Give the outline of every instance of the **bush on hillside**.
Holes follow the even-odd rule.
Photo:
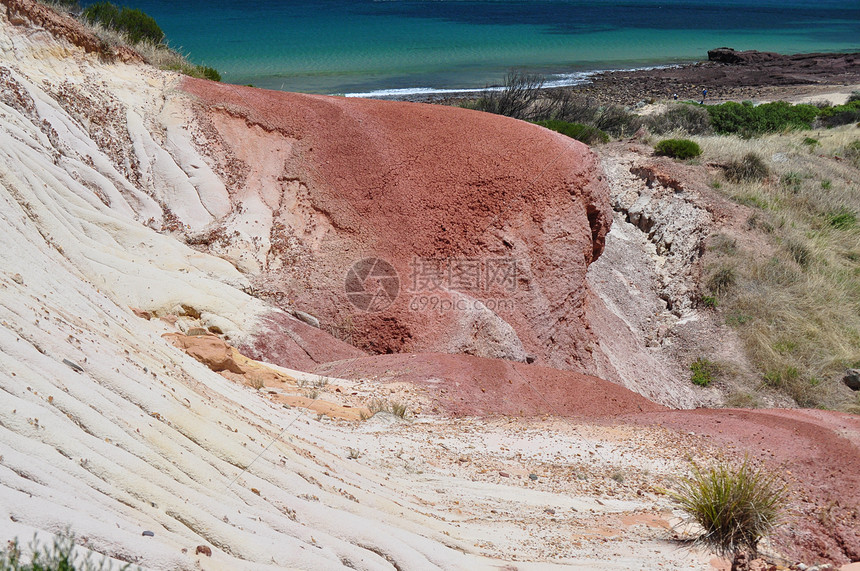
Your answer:
[[[80,10],[80,6],[78,0],[51,0],[48,2],[56,5],[68,10],[75,11]]]
[[[786,486],[780,483],[776,475],[754,467],[747,457],[737,470],[725,462],[704,470],[694,463],[691,476],[680,480],[677,491],[671,492],[671,496],[683,510],[704,529],[698,540],[721,556],[736,557],[741,553],[748,553],[755,557],[760,540],[770,533],[779,520],[787,499]]]
[[[835,211],[828,213],[826,217],[829,225],[834,228],[840,230],[848,230],[855,226],[857,222],[857,216],[853,211],[843,206]]]
[[[754,106],[729,102],[718,105],[707,107],[713,129],[720,134],[737,134],[744,137],[751,137],[763,134],[793,129],[810,129],[813,122],[820,112],[818,108],[812,105],[794,105],[781,101]]]
[[[571,123],[577,123],[596,128],[613,136],[622,136],[634,133],[642,125],[642,120],[636,115],[617,105],[604,106],[591,99],[576,95],[565,89],[543,89],[544,80],[543,76],[514,71],[508,74],[501,89],[484,91],[480,98],[461,104],[465,108],[493,113],[533,122],[555,120]]]
[[[708,111],[697,105],[687,104],[675,104],[670,106],[662,113],[652,115],[645,117],[645,124],[650,131],[655,134],[663,134],[681,130],[691,135],[702,135],[709,134],[712,130]]]
[[[119,8],[111,3],[104,1],[89,5],[83,12],[83,18],[91,24],[99,24],[107,28],[123,33],[131,43],[138,43],[145,41],[158,45],[164,41],[165,35],[154,19],[139,10],[126,7]]]
[[[691,377],[691,382],[697,386],[706,387],[710,385],[719,370],[718,364],[702,358],[698,358],[690,365]]]
[[[846,146],[842,152],[842,154],[846,159],[850,161],[856,166],[860,169],[860,140],[855,140],[850,143]]]
[[[534,120],[534,108],[540,97],[542,88],[544,84],[544,79],[541,75],[528,74],[517,71],[513,71],[506,75],[502,89],[498,90],[488,90],[478,99],[467,104],[468,108],[525,120]]]
[[[604,108],[597,100],[576,93],[568,89],[562,88],[545,90],[536,113],[535,120],[557,120],[574,123],[593,125],[602,112]]]
[[[609,105],[601,109],[593,125],[615,137],[622,137],[632,135],[642,126],[643,121],[639,116],[618,105]]]
[[[547,120],[543,121],[537,121],[536,124],[560,133],[589,145],[609,142],[609,136],[604,132],[594,127],[585,125],[557,120]]]
[[[210,80],[220,82],[221,80],[221,76],[219,72],[214,68],[207,66],[201,66],[200,68],[202,72],[203,77]]]
[[[701,155],[702,151],[699,145],[693,141],[686,139],[667,139],[659,142],[655,147],[655,151],[658,155],[662,155],[680,159],[689,159]]]
[[[860,121],[860,100],[856,100],[844,105],[822,108],[815,122],[818,125],[829,128],[854,123]]]
[[[747,154],[740,160],[735,160],[730,162],[723,167],[727,178],[734,182],[750,182],[762,180],[769,175],[769,168],[761,157],[757,154],[752,152]]]

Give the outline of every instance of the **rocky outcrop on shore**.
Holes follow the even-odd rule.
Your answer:
[[[659,69],[607,72],[594,76],[589,84],[573,88],[577,92],[592,96],[601,101],[632,105],[653,99],[670,101],[676,94],[680,100],[701,101],[703,97],[710,103],[728,100],[755,100],[783,96],[792,92],[805,93],[821,83],[849,85],[860,85],[860,53],[812,54],[783,55],[770,52],[740,51],[724,47],[708,51],[708,60]]]

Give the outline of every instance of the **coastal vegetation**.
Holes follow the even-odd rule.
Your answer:
[[[560,128],[562,123],[570,123],[582,126],[575,129],[578,135],[584,135],[583,127],[590,127],[613,137],[631,136],[641,125],[639,118],[633,113],[618,105],[604,105],[591,98],[580,96],[565,88],[545,89],[543,76],[513,71],[506,76],[502,87],[497,89],[487,89],[479,98],[460,102],[461,106],[470,109],[498,114],[522,120],[540,123],[550,122]],[[607,142],[609,137],[604,137],[596,132],[588,132],[589,144]]]
[[[671,157],[683,160],[693,158],[701,155],[702,151],[698,144],[688,139],[666,139],[659,142],[655,147],[655,151],[657,154]]]
[[[630,136],[643,126],[651,133],[660,135],[681,131],[689,135],[737,135],[744,138],[754,138],[765,134],[817,128],[830,128],[860,122],[860,92],[843,105],[815,104],[793,104],[781,101],[756,105],[749,100],[742,103],[728,102],[717,105],[701,105],[691,102],[670,104],[660,113],[641,116],[620,105],[603,104],[595,99],[576,94],[573,90],[562,88],[546,89],[543,76],[512,71],[505,78],[501,87],[486,90],[478,98],[464,101],[459,104],[466,108],[502,115],[543,125],[589,144],[605,143],[609,138],[585,130],[590,127],[614,137]],[[563,123],[575,124],[579,127],[565,127]]]
[[[84,9],[81,15],[89,24],[99,24],[105,27],[123,33],[129,41],[134,44],[146,41],[156,44],[162,44],[166,36],[154,19],[140,10],[125,7],[120,8],[109,2],[103,1],[91,5]]]
[[[553,119],[534,122],[539,125],[590,145],[601,143],[605,143],[609,141],[609,135],[593,126],[567,122]]]
[[[203,78],[215,81],[221,81],[220,73],[214,68],[191,63],[188,57],[168,45],[166,36],[155,20],[140,10],[127,7],[119,7],[107,1],[98,2],[89,6],[82,10],[77,0],[54,0],[47,3],[76,18],[99,39],[104,47],[103,52],[107,54],[112,53],[114,47],[124,46],[134,50],[148,63],[161,69],[179,72],[192,77]]]

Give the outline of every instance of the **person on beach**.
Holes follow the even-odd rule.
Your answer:
[[[700,104],[704,105],[705,99],[707,95],[707,88],[703,89],[703,96]]]

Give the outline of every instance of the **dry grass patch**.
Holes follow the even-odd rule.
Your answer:
[[[846,152],[860,137],[860,128],[847,126],[836,129],[765,136],[751,141],[729,136],[696,137],[707,163],[724,165],[741,161],[752,152],[759,156],[770,174],[756,181],[717,175],[715,189],[752,210],[747,227],[768,244],[767,248],[739,246],[724,237],[712,242],[706,254],[706,273],[703,280],[703,294],[719,298],[719,310],[742,337],[748,354],[760,373],[760,390],[784,392],[802,406],[856,409],[860,403],[840,382],[846,368],[860,364],[860,172],[860,165],[846,158]]]

